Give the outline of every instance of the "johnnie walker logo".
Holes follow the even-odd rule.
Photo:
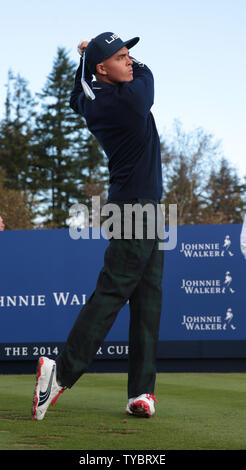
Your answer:
[[[226,235],[223,242],[203,243],[186,243],[182,242],[180,252],[187,258],[207,258],[222,257],[226,257],[226,256],[230,257],[234,256],[234,254],[231,246],[232,244],[231,240],[230,235]]]

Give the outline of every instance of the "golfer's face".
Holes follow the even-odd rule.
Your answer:
[[[112,83],[129,82],[133,80],[133,76],[132,61],[129,56],[129,52],[127,48],[123,47],[119,51],[109,58],[104,61],[103,63],[105,71],[106,71],[108,80]]]

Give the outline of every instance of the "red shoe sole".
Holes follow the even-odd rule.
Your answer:
[[[141,400],[138,400],[130,405],[130,409],[135,416],[150,418],[151,418],[151,414],[149,405],[145,402]]]

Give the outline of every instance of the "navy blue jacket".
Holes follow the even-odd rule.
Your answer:
[[[86,80],[92,88],[96,98],[93,102],[86,99],[81,86],[81,77],[82,61],[76,73],[74,88],[71,95],[70,105],[75,112],[80,114],[85,118],[89,130],[96,138],[108,157],[109,179],[110,185],[109,189],[108,200],[126,200],[138,198],[160,200],[162,196],[162,176],[160,146],[160,142],[154,119],[150,110],[154,101],[154,82],[152,73],[147,66],[137,62],[133,62],[133,81],[116,85],[112,85],[104,82],[92,81],[92,77],[86,69]]]

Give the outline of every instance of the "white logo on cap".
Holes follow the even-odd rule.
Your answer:
[[[108,42],[106,43],[110,44],[115,40],[119,38],[119,35],[115,34],[114,34],[110,36],[110,40],[106,39],[105,42]]]

